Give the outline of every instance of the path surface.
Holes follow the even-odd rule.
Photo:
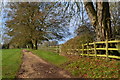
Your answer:
[[[70,74],[69,73],[65,71],[60,68],[56,67],[56,66],[49,63],[45,61],[39,57],[30,52],[28,52],[25,50],[23,50],[23,62],[20,69],[18,73],[18,76],[16,77],[21,78],[70,78]]]

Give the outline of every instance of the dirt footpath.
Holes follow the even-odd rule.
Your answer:
[[[23,62],[20,69],[18,73],[18,76],[16,77],[21,78],[70,78],[71,77],[69,73],[65,71],[60,68],[56,67],[56,66],[49,63],[45,61],[39,57],[30,52],[28,52],[25,50],[23,50]]]

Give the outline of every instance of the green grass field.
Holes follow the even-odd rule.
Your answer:
[[[115,60],[112,60],[106,61],[106,59],[101,58],[97,58],[95,59],[94,57],[90,58],[86,57],[79,58],[78,60],[73,60],[72,62],[68,62],[70,61],[66,58],[62,56],[60,56],[56,53],[51,52],[43,50],[30,50],[34,53],[47,61],[51,62],[52,63],[57,65],[62,64],[64,65],[60,65],[60,67],[65,69],[66,70],[70,71],[73,76],[87,78],[117,78],[119,77],[119,73],[118,73],[120,69],[119,64],[120,66],[120,61],[118,60],[119,61]],[[68,64],[66,66],[66,63],[70,63]]]
[[[20,67],[22,54],[21,53],[21,49],[3,49],[2,52],[2,78],[15,78],[16,74],[18,71]]]
[[[93,59],[95,58],[81,57],[83,58],[79,58],[79,60],[74,61],[67,65],[61,66],[72,73],[72,75],[76,76],[76,77],[91,78],[116,78],[120,77],[119,74],[120,76],[119,72],[120,68],[120,61],[112,60],[106,61],[106,59],[100,58]]]
[[[45,60],[53,64],[60,66],[60,67],[65,69],[71,72],[72,74],[73,75],[77,77],[90,78],[117,78],[119,75],[119,73],[118,73],[120,69],[120,61],[118,60],[112,60],[106,61],[106,59],[100,58],[96,58],[96,60],[93,56],[92,58],[84,57],[80,58],[76,60],[76,58],[75,58],[71,61],[69,61],[69,59],[56,53],[45,50],[41,50],[41,49],[39,50],[29,50],[32,51],[35,55],[39,56]],[[15,78],[16,75],[20,67],[22,54],[21,53],[21,49],[5,49],[3,50],[2,51],[2,78]],[[66,63],[70,63],[68,64],[66,66]]]
[[[45,60],[53,64],[58,65],[65,63],[65,62],[69,60],[63,56],[61,56],[57,53],[52,52],[43,50],[39,49],[41,50],[29,50],[31,51],[37,55],[38,56],[39,56]]]

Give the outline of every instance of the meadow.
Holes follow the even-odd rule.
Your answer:
[[[120,77],[119,70],[120,72],[120,61],[118,61],[113,59],[106,61],[106,59],[104,58],[98,58],[88,57],[90,58],[86,57],[81,57],[76,60],[74,57],[74,61],[72,61],[61,66],[63,67],[63,68],[71,72],[72,75],[77,77],[86,78],[116,78]]]
[[[112,59],[106,60],[106,58],[98,57],[96,58],[92,57],[88,57],[72,56],[71,54],[71,57],[67,56],[68,57],[61,56],[60,57],[58,53],[55,53],[43,50],[31,50],[34,54],[39,56],[45,60],[56,65],[57,65],[62,68],[70,72],[73,76],[77,77],[86,78],[116,78],[120,77],[119,75],[120,65],[120,61],[115,59]]]
[[[15,78],[16,77],[18,72],[20,68],[20,66],[22,62],[22,52],[21,51],[23,50],[19,49],[4,49],[3,48],[2,53],[0,53],[2,56],[2,78]],[[61,56],[56,53],[51,52],[43,50],[29,50],[31,51],[38,56],[51,63],[57,65],[62,64],[68,60],[64,57],[62,56]]]
[[[22,61],[21,57],[22,59],[22,56],[21,49],[3,49],[1,54],[2,56],[2,78],[15,78],[20,67],[20,65]]]
[[[105,58],[96,57],[98,58],[90,57],[84,57],[76,56],[78,57],[74,56],[70,57],[69,56],[65,57],[66,56],[61,56],[57,53],[52,52],[45,50],[41,49],[37,50],[30,50],[29,48],[29,51],[34,52],[32,53],[40,57],[46,61],[64,69],[70,72],[73,76],[77,77],[86,78],[116,78],[120,77],[119,75],[120,65],[120,61],[118,60],[113,59],[109,59],[107,62]],[[20,49],[3,49],[2,52],[2,78],[14,78],[16,77],[18,72],[20,68],[20,66],[22,62],[22,55],[21,51],[23,50]]]
[[[57,53],[49,51],[50,50],[41,49],[39,50],[29,50],[31,51],[36,55],[49,62],[53,64],[58,65],[62,64],[68,61],[68,59],[66,57],[62,56],[61,56]]]

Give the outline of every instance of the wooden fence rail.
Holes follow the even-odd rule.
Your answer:
[[[120,59],[120,56],[109,55],[109,51],[113,50],[118,51],[120,51],[120,46],[118,49],[118,46],[117,47],[117,48],[109,48],[108,44],[117,44],[117,45],[120,43],[120,40],[116,40],[110,41],[107,40],[105,41],[96,42],[84,44],[81,45],[82,49],[67,49],[69,54],[69,51],[79,51],[83,52],[79,55],[85,56],[83,55],[89,56],[93,56],[98,57],[96,56],[106,57],[107,59],[110,58],[115,58]],[[102,51],[100,50],[105,50],[106,53],[104,55],[100,54],[97,54],[98,51]],[[98,48],[97,45],[101,45],[101,44],[105,46],[104,48]],[[90,54],[90,51],[93,51],[94,54]],[[90,46],[93,46],[93,48],[90,48]],[[87,54],[84,53],[86,50]]]
[[[54,51],[52,52],[61,53],[61,46],[57,45],[58,46],[49,46],[48,49]]]

